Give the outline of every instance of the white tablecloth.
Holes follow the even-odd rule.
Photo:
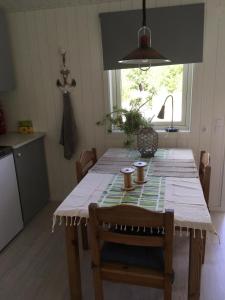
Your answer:
[[[204,230],[215,233],[215,231],[203,194],[199,178],[193,177],[195,178],[166,177],[165,192],[165,209],[173,209],[175,226],[178,226],[189,229],[197,229]],[[64,216],[66,220],[66,225],[76,225],[78,219],[85,218],[88,222],[88,205],[91,203],[96,203],[100,199],[102,194],[106,189],[109,183],[111,183],[115,175],[107,172],[104,174],[94,171],[87,174],[84,178],[74,189],[56,210],[53,216],[53,230],[56,223],[61,223]],[[192,164],[194,163],[192,151],[188,149],[169,149],[166,159],[185,161],[186,160]],[[120,164],[120,159],[126,159],[130,150],[124,149],[109,149],[103,156],[100,162],[104,161],[108,157],[112,164]],[[127,165],[130,165],[131,161],[128,157]]]

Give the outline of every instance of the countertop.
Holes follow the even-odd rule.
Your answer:
[[[45,133],[37,132],[38,133],[24,134],[13,132],[9,132],[9,133],[2,135],[0,135],[0,146],[9,146],[13,148],[14,149],[16,149],[26,144],[36,140],[45,136]]]

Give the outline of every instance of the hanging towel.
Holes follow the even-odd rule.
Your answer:
[[[63,95],[63,116],[62,123],[60,140],[60,144],[64,146],[64,157],[69,160],[72,158],[75,152],[76,144],[76,136],[77,138],[76,130],[76,126],[74,118],[73,111],[71,103],[70,94],[69,92],[64,92]]]

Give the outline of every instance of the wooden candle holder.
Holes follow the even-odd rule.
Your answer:
[[[125,167],[120,170],[124,175],[124,187],[121,189],[125,191],[130,191],[135,189],[135,188],[132,184],[131,174],[134,173],[135,169],[131,167]]]
[[[145,180],[144,172],[144,168],[147,164],[146,162],[138,161],[139,162],[134,162],[134,164],[133,164],[137,169],[137,177],[135,181],[138,184],[143,184],[147,182],[146,178]]]

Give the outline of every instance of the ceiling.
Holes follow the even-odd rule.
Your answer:
[[[104,3],[116,1],[124,1],[122,0],[0,0],[0,7],[1,7],[10,12],[23,11],[32,10],[45,9],[61,7],[69,6],[82,5],[89,4]]]

